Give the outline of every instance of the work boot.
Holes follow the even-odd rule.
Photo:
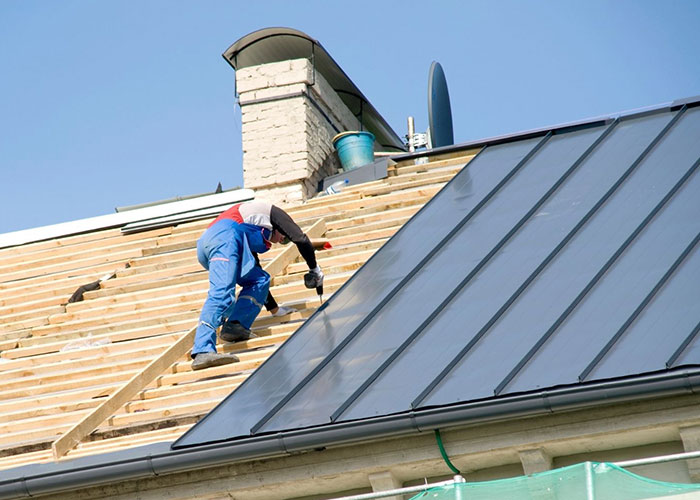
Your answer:
[[[232,354],[225,354],[213,352],[196,353],[191,366],[192,370],[198,370],[233,363],[238,362],[239,358]]]
[[[221,328],[220,337],[224,342],[237,342],[244,341],[258,337],[254,334],[247,328],[246,328],[237,321],[226,321]]]

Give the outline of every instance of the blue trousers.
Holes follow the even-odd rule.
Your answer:
[[[259,313],[266,299],[270,283],[270,276],[259,266],[253,267],[245,276],[241,276],[242,261],[246,258],[243,239],[247,237],[245,225],[239,225],[232,221],[222,220],[207,229],[197,243],[197,256],[201,265],[209,271],[209,288],[208,295],[201,312],[192,351],[193,355],[205,352],[216,352],[216,330],[226,318],[240,322],[244,327],[249,328]],[[236,299],[235,284],[241,285],[242,289]]]

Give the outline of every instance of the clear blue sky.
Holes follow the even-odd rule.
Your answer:
[[[270,26],[293,27],[317,38],[401,137],[405,134],[407,115],[415,116],[419,132],[427,128],[427,75],[432,59],[441,62],[446,74],[452,102],[456,142],[463,142],[652,105],[700,94],[700,0],[474,1],[317,1],[43,0],[0,0],[0,233],[111,213],[117,207],[212,191],[220,181],[226,189],[242,184],[240,133],[240,111],[234,102],[234,72],[220,55],[230,44],[251,31]]]

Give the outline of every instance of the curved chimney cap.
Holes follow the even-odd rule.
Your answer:
[[[271,27],[252,32],[233,43],[222,55],[235,70],[268,63],[303,58],[312,60],[317,71],[325,78],[348,108],[361,121],[363,128],[373,133],[382,147],[406,152],[404,143],[359,89],[317,40],[296,29],[281,27]]]

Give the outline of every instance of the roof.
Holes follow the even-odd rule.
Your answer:
[[[206,274],[193,263],[193,243],[209,221],[183,223],[130,235],[114,228],[0,250],[0,265],[13,272],[0,274],[2,336],[0,369],[9,389],[0,394],[0,425],[4,426],[0,467],[12,469],[0,471],[0,496],[13,498],[200,468],[330,446],[507,417],[540,415],[609,402],[692,393],[700,388],[695,328],[676,346],[679,354],[670,369],[605,378],[597,377],[521,392],[508,387],[499,395],[450,403],[422,403],[411,409],[354,418],[355,410],[372,408],[367,401],[392,365],[411,352],[412,342],[432,328],[428,322],[414,340],[384,349],[377,341],[397,339],[391,328],[369,335],[362,329],[387,315],[398,315],[395,303],[411,306],[402,313],[418,314],[426,298],[437,299],[409,286],[413,279],[427,279],[436,268],[428,265],[439,237],[445,252],[489,210],[492,217],[472,241],[489,250],[484,264],[463,289],[483,282],[482,271],[493,269],[491,259],[525,255],[508,246],[529,232],[535,220],[563,235],[558,224],[568,211],[546,214],[542,208],[578,182],[595,157],[607,166],[595,170],[602,176],[625,152],[616,139],[623,137],[640,152],[627,176],[608,172],[615,184],[622,182],[571,239],[568,249],[639,172],[659,170],[659,183],[643,184],[644,194],[656,196],[668,186],[665,163],[679,163],[697,154],[697,145],[686,146],[697,133],[697,98],[626,116],[599,119],[431,150],[428,164],[415,160],[421,153],[393,158],[398,161],[389,178],[353,187],[337,195],[311,200],[288,211],[306,228],[324,218],[334,249],[318,257],[327,277],[326,292],[336,294],[318,311],[316,295],[299,285],[304,263],[291,264],[272,284],[280,302],[298,307],[299,313],[278,319],[263,314],[254,325],[260,339],[218,349],[237,353],[243,362],[193,373],[184,355],[59,462],[52,462],[49,446],[59,435],[194,324],[206,287]],[[332,375],[334,381],[352,381],[354,368],[367,384],[357,385],[358,398],[342,412],[327,399],[301,401],[315,411],[324,406],[338,416],[333,422],[309,413],[304,421],[294,419],[306,409],[288,415],[284,405],[268,405],[265,424],[277,421],[277,406],[295,426],[276,432],[260,427],[251,434],[223,440],[220,433],[202,437],[201,431],[229,410],[228,427],[240,416],[230,405],[238,389],[170,450],[171,443],[236,387],[245,388],[271,365],[287,345],[298,346],[308,331],[304,324],[319,328],[319,319],[325,326],[317,340],[326,341],[317,360],[295,356],[288,366],[300,369],[304,384],[293,371],[286,373],[299,390],[284,393],[285,404],[317,383],[314,372]],[[540,209],[525,220],[493,255],[485,237],[514,216],[502,193],[522,193],[522,203],[540,186],[536,179],[555,188]],[[430,384],[460,350],[461,325],[472,328],[471,317],[448,332],[450,343],[434,342],[445,351],[427,350],[429,357],[410,368],[421,384]],[[676,204],[697,174],[692,171],[668,199],[598,281],[602,284],[668,207]],[[695,254],[693,250],[677,255],[678,264],[637,315],[642,319],[679,276],[685,276]],[[367,350],[350,365],[336,365],[333,374],[327,369],[357,344],[351,336],[340,338],[334,334],[354,322]],[[76,285],[116,267],[116,277],[100,283],[100,289],[86,292],[82,303],[64,304]],[[517,272],[515,283],[528,284],[521,295],[526,297],[547,273],[549,263],[533,281],[521,280],[526,259],[503,269]],[[546,175],[560,162],[542,163],[542,155],[559,158],[575,158],[568,169],[559,164],[561,184]],[[659,121],[658,139],[645,142],[638,131],[652,129]],[[426,229],[436,238],[412,240],[416,227]],[[361,287],[367,269],[379,269],[370,286]],[[407,263],[425,268],[415,275],[394,266]],[[338,300],[349,300],[339,315],[328,317]],[[403,404],[394,392],[387,391],[386,406]],[[512,164],[509,174],[498,168],[497,156]],[[88,341],[79,352],[61,349],[82,340]],[[384,292],[379,303],[356,299]],[[412,386],[404,399],[410,403],[421,387]],[[270,380],[272,386],[290,387],[283,377]],[[471,254],[460,252],[454,262],[464,265]],[[496,362],[525,360],[508,353]],[[414,246],[395,248],[394,241],[413,241]],[[381,245],[394,250],[368,257]],[[375,363],[377,379],[367,375],[378,358],[388,363]],[[483,196],[483,182],[491,182],[490,196]],[[614,348],[637,326],[633,321]],[[356,280],[349,277],[369,258]],[[397,300],[406,291],[413,297],[409,302]],[[462,292],[455,286],[452,291],[456,304]],[[469,305],[472,313],[480,312],[478,302]],[[444,313],[459,310],[447,302]],[[690,285],[686,296],[698,298]],[[347,395],[352,386],[337,385]],[[634,197],[640,207],[647,197]],[[454,281],[457,277],[447,273],[440,276]],[[454,217],[467,218],[461,227]],[[476,345],[492,335],[488,330]],[[459,361],[452,372],[461,375]]]
[[[378,145],[400,152],[406,149],[402,140],[326,50],[319,41],[298,30],[280,27],[262,29],[246,35],[235,42],[221,55],[235,70],[247,67],[274,62],[303,58],[310,59],[316,69],[328,82],[351,112],[357,117],[363,127],[374,134]]]
[[[660,391],[659,383],[670,380],[679,391],[700,373],[700,217],[700,110],[697,99],[686,104],[532,133],[487,145],[271,357],[233,393],[174,444],[174,448],[255,437],[302,429],[323,431],[340,423],[372,424],[391,415],[414,416],[425,410],[477,404],[496,415],[511,412],[515,401],[541,400],[563,388],[582,400],[604,403],[613,396],[626,397]]]
[[[87,227],[0,249],[0,372],[4,380],[0,395],[0,470],[41,463],[54,467],[51,444],[195,325],[208,288],[207,274],[196,261],[196,240],[214,216],[200,213],[201,205],[191,200],[167,204],[170,208],[187,204],[190,210],[177,221],[166,217],[162,206],[117,213],[122,219],[105,227]],[[271,288],[279,303],[297,308],[297,313],[277,318],[263,311],[253,327],[259,338],[245,343],[217,346],[220,351],[237,353],[242,362],[192,373],[188,357],[183,355],[65,456],[67,460],[129,450],[156,442],[172,442],[233,390],[318,308],[316,293],[303,287],[304,262],[300,258],[275,275]],[[324,219],[327,238],[334,247],[316,254],[326,275],[325,298],[331,296],[382,244],[472,158],[476,151],[472,149],[434,157],[431,163],[416,166],[412,160],[397,163],[387,178],[351,187],[336,195],[314,199],[287,209],[304,230]],[[80,286],[98,282],[95,289],[83,292],[83,301],[68,303],[69,298]],[[263,255],[263,266],[277,258],[285,247],[278,247]],[[213,206],[228,199],[224,193],[211,196]],[[186,214],[197,213],[200,220],[187,221]]]

